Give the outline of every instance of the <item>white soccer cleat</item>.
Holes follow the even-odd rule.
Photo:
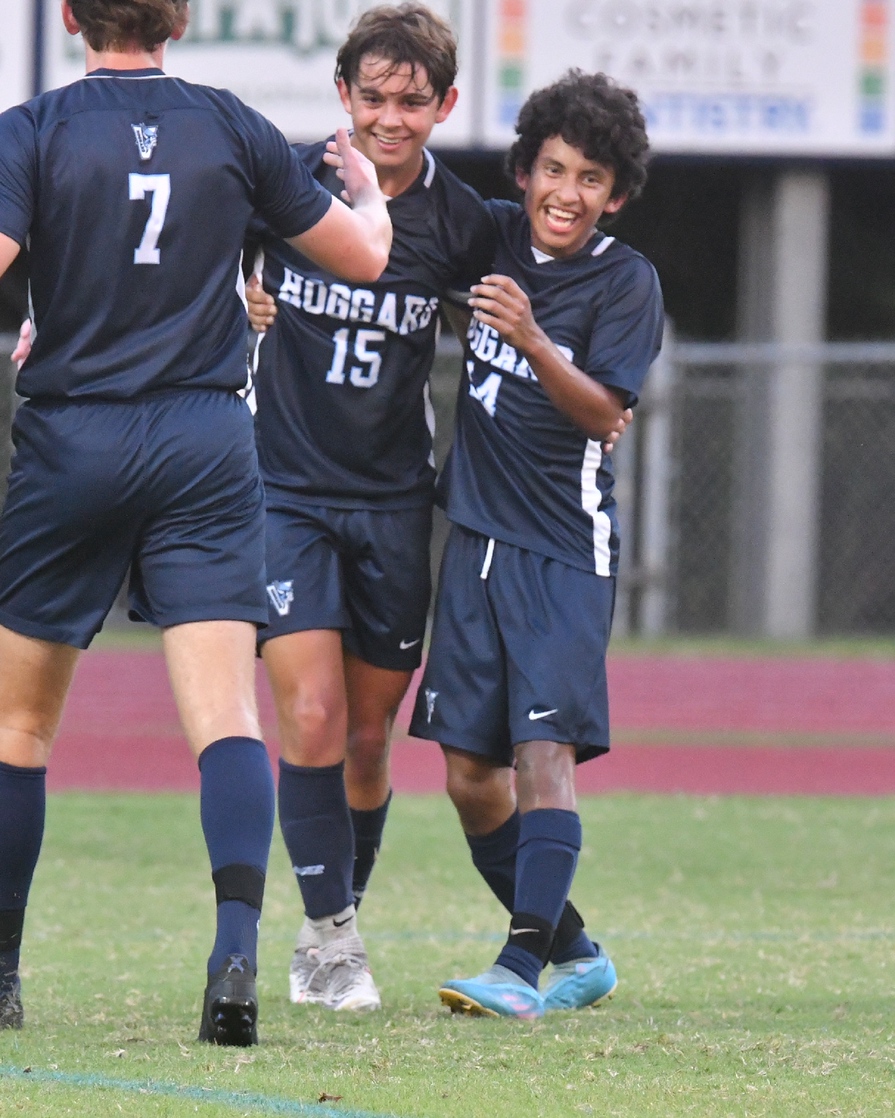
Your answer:
[[[373,1010],[381,1008],[381,999],[370,971],[367,953],[357,930],[355,908],[351,906],[342,913],[313,920],[306,918],[298,937],[289,972],[290,1000],[296,1004],[313,1004],[336,1010]]]
[[[307,952],[316,951],[317,967],[309,982],[305,1000],[320,1004],[332,1010],[375,1010],[381,1008],[381,999],[369,968],[368,957],[361,938],[357,934],[334,940],[325,946]]]

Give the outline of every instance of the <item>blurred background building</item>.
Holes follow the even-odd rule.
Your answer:
[[[435,150],[484,196],[512,196],[501,165],[518,108],[529,92],[574,66],[604,70],[639,91],[655,152],[648,189],[613,225],[612,232],[645,253],[660,270],[669,318],[668,338],[635,422],[617,453],[625,533],[617,626],[632,633],[743,633],[792,640],[832,634],[895,634],[895,586],[890,555],[895,537],[895,130],[894,0],[432,0],[430,5],[456,26],[462,55],[458,107],[435,134]],[[191,0],[191,32],[168,52],[168,71],[196,81],[228,87],[270,117],[293,140],[318,140],[346,119],[331,84],[335,51],[367,0]],[[57,0],[0,0],[5,33],[0,59],[0,108],[80,77],[82,53],[61,27]],[[433,377],[443,454],[459,372],[459,346],[446,337]],[[26,310],[25,260],[0,283],[0,330],[13,334]],[[13,404],[12,372],[1,360],[0,429],[6,429]]]

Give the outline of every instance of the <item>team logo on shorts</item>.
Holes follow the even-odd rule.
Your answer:
[[[427,712],[427,723],[431,723],[434,712],[435,702],[438,696],[439,692],[427,688],[425,691],[425,697]]]
[[[158,125],[147,125],[140,123],[132,126],[141,160],[148,161],[151,157],[154,151],[158,141]]]
[[[294,600],[293,585],[293,580],[286,581],[276,581],[266,586],[267,593],[273,606],[280,617],[285,617],[289,614],[291,605]]]

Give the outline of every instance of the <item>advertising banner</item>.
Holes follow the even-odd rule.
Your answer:
[[[190,0],[190,28],[182,41],[170,44],[166,57],[166,71],[197,83],[227,88],[268,117],[292,140],[320,140],[348,119],[338,98],[333,79],[336,54],[356,16],[382,0]],[[436,129],[437,146],[469,146],[472,141],[472,90],[474,82],[467,48],[473,38],[474,0],[429,0],[428,6],[453,24],[461,46],[460,98],[450,118]],[[47,37],[46,86],[50,89],[78,78],[84,70],[80,41],[67,36],[59,18],[59,0],[44,0]]]
[[[895,102],[893,96],[892,0],[493,0],[488,6],[483,143],[502,149],[512,138],[512,123],[528,92],[551,82],[569,67],[605,71],[640,93],[655,151],[679,153],[834,156],[895,154]]]
[[[4,4],[3,19],[3,34],[0,40],[0,111],[27,100],[33,93],[33,70],[34,12],[31,4],[19,0],[14,4]]]

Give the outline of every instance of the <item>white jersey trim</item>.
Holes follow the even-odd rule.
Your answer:
[[[427,149],[423,149],[423,155],[427,162],[428,167],[426,175],[424,179],[424,185],[427,189],[430,188],[435,176],[437,168],[434,158]]]
[[[581,503],[584,510],[593,522],[593,547],[595,574],[607,577],[611,575],[611,554],[610,550],[611,522],[609,516],[600,509],[603,495],[597,485],[597,476],[602,460],[602,449],[599,441],[588,440],[583,459],[581,475]]]
[[[606,236],[594,249],[591,255],[597,257],[601,255],[615,242],[615,238],[611,236]]]
[[[172,75],[162,73],[156,74],[145,74],[137,75],[131,74],[127,71],[122,70],[112,74],[103,74],[91,73],[84,75],[85,80],[118,80],[122,79],[139,81],[150,80],[175,80]]]
[[[423,391],[424,411],[426,424],[432,444],[428,459],[429,464],[433,469],[437,469],[434,448],[434,441],[436,426],[436,416],[431,397],[430,381],[426,380]]]

